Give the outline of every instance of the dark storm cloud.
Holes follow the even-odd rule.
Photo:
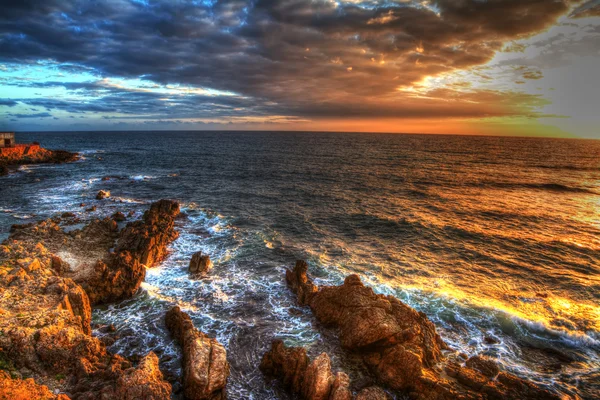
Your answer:
[[[1,99],[0,100],[0,106],[5,106],[12,107],[18,104],[17,102],[13,100]]]
[[[8,115],[15,118],[45,118],[52,117],[51,113],[45,112],[43,113],[24,114],[18,113],[9,113]]]
[[[568,10],[571,0],[434,0],[429,9],[420,2],[365,2],[361,5],[350,2],[283,0],[230,1],[225,2],[165,1],[132,2],[123,0],[91,1],[42,1],[3,1],[0,16],[0,61],[12,63],[31,63],[40,60],[56,60],[67,71],[92,71],[99,76],[140,77],[162,84],[180,83],[233,92],[240,96],[212,98],[197,96],[177,100],[176,116],[233,115],[234,109],[244,108],[248,115],[347,116],[459,116],[479,114],[473,106],[458,110],[434,107],[427,101],[398,101],[397,88],[419,80],[426,76],[486,63],[508,41],[536,32],[548,26]],[[116,112],[130,114],[165,114],[166,103],[156,96],[134,92],[118,93],[113,91],[94,104],[64,104],[57,101],[46,107],[77,112]],[[108,89],[88,84],[63,84],[67,90],[102,91]],[[487,115],[491,110],[481,110],[479,115]]]

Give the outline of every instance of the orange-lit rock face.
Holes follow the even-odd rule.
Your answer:
[[[437,333],[434,325],[424,314],[413,309],[392,296],[378,295],[371,288],[365,287],[357,275],[349,275],[341,286],[316,287],[307,275],[307,264],[299,260],[293,270],[285,272],[289,287],[298,295],[298,301],[309,306],[318,320],[324,325],[336,328],[339,333],[341,346],[354,353],[361,355],[364,363],[371,371],[378,382],[387,388],[409,392],[411,397],[417,399],[452,399],[456,398],[473,399],[558,399],[558,396],[519,377],[503,372],[490,360],[480,357],[470,358],[465,367],[444,357],[443,350],[449,349]],[[446,365],[444,373],[440,367]],[[266,355],[265,360],[271,360]]]
[[[69,397],[63,394],[56,395],[45,386],[36,384],[33,379],[30,378],[25,380],[17,379],[12,379],[9,374],[3,371],[0,371],[0,400],[69,400]]]
[[[153,204],[140,224],[133,224],[127,232],[126,246],[113,219],[93,221],[80,230],[67,233],[58,224],[62,217],[20,226],[13,226],[11,237],[0,246],[0,316],[0,350],[3,358],[17,369],[25,368],[37,376],[47,377],[48,384],[67,388],[69,392],[82,399],[112,398],[119,399],[169,399],[171,388],[158,368],[158,358],[151,352],[136,366],[122,357],[109,354],[101,341],[91,335],[91,303],[130,296],[139,288],[146,268],[139,262],[143,258],[157,260],[161,257],[168,242],[175,235],[171,222],[180,209],[176,202],[164,201]],[[25,392],[39,389],[36,395],[44,395],[43,390],[32,386],[26,381],[15,384],[4,379],[0,385],[9,385],[7,390],[22,387]],[[120,244],[119,251],[114,253],[107,252],[116,242]],[[20,392],[14,392],[14,396],[26,396]],[[74,218],[68,212],[63,218]]]
[[[166,315],[166,324],[173,337],[179,342],[183,352],[183,385],[186,398],[192,400],[221,400],[226,398],[225,388],[230,370],[226,357],[226,352],[224,347],[214,339],[210,338],[194,327],[190,317],[177,307],[173,307]]]

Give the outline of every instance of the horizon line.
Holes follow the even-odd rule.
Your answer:
[[[206,129],[202,130],[194,129],[155,129],[151,130],[135,129],[130,129],[126,130],[52,130],[34,131],[0,130],[3,132],[12,132],[16,134],[23,133],[88,133],[135,132],[189,132],[193,133],[204,132],[241,133],[322,133],[345,134],[373,134],[396,135],[442,136],[480,137],[507,138],[559,139],[574,140],[600,140],[600,137],[596,138],[569,136],[553,136],[531,135],[509,135],[487,134],[449,133],[441,133],[437,132],[433,133],[417,132],[378,132],[356,131],[315,130],[265,130],[243,129],[235,129],[231,130],[223,129]]]

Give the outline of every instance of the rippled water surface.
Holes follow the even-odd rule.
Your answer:
[[[256,367],[274,337],[309,347],[311,355],[326,351],[333,356],[334,366],[349,371],[357,386],[369,380],[350,357],[339,350],[335,334],[318,326],[308,310],[297,308],[283,281],[283,269],[303,257],[320,284],[339,284],[348,273],[357,273],[378,292],[392,294],[425,313],[435,322],[443,338],[459,351],[471,354],[484,353],[498,359],[508,369],[564,393],[600,398],[600,141],[506,138],[368,134],[165,132],[107,133],[57,133],[21,134],[19,141],[37,140],[47,147],[83,152],[85,159],[74,164],[28,166],[0,180],[0,240],[5,238],[11,225],[69,210],[87,215],[78,204],[98,204],[97,216],[111,215],[115,210],[141,212],[151,201],[170,197],[183,203],[183,216],[177,222],[181,237],[173,243],[168,260],[148,272],[142,291],[135,298],[94,311],[96,322],[116,324],[120,338],[111,349],[131,356],[153,350],[161,355],[164,371],[178,373],[178,350],[163,327],[164,312],[175,303],[190,313],[197,327],[216,338],[226,346],[232,369],[228,395],[232,399],[262,399],[284,397],[277,387],[265,382]],[[190,279],[186,270],[193,251],[207,251],[216,265],[210,276],[200,280]],[[99,189],[110,189],[113,199],[99,203],[93,199]]]

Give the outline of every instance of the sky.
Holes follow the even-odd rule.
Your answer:
[[[205,0],[1,0],[0,5],[0,130],[18,131],[103,130],[306,130],[576,137],[600,139],[600,0]]]

